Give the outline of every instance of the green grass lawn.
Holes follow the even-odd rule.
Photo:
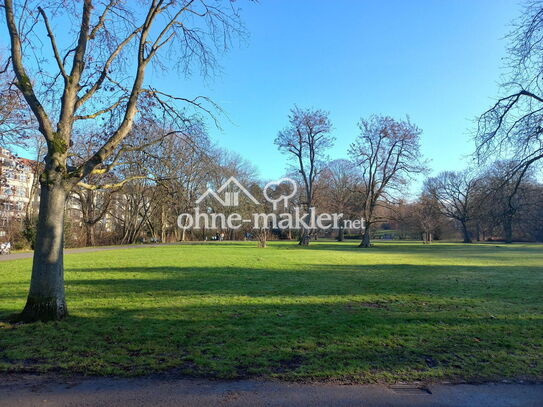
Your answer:
[[[71,316],[64,321],[44,324],[16,325],[0,322],[0,371],[54,371],[104,375],[135,375],[166,371],[189,376],[232,378],[262,376],[296,380],[336,380],[349,382],[523,379],[543,380],[543,245],[463,245],[459,244],[379,243],[371,250],[356,249],[356,242],[338,243],[320,242],[303,249],[291,242],[275,242],[265,249],[256,248],[256,243],[224,243],[201,245],[177,245],[65,255],[67,299]],[[0,262],[0,319],[23,309],[30,273],[31,259]]]

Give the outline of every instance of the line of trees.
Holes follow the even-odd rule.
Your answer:
[[[297,203],[307,209],[312,206],[318,212],[344,213],[345,217],[363,217],[366,227],[354,236],[361,238],[359,248],[371,247],[371,238],[379,235],[394,238],[420,239],[425,243],[430,243],[435,239],[461,240],[465,243],[484,240],[500,240],[510,243],[514,240],[539,241],[543,239],[542,199],[543,185],[537,182],[535,167],[520,171],[521,166],[517,160],[500,160],[491,163],[482,170],[446,171],[424,180],[421,193],[413,202],[405,200],[412,179],[427,174],[428,164],[422,157],[420,149],[420,129],[409,120],[396,120],[390,117],[374,115],[359,121],[360,132],[348,150],[349,159],[329,160],[326,155],[334,140],[330,135],[332,127],[327,113],[317,109],[302,109],[295,107],[291,112],[287,129],[280,132],[276,140],[279,150],[286,153],[290,160],[290,176],[299,180],[301,193]],[[331,236],[344,241],[344,231],[340,229],[336,235],[319,230],[303,231],[299,236],[300,244],[308,244],[310,237]]]
[[[368,218],[365,229],[346,236],[343,229],[331,231],[317,230],[288,231],[252,230],[249,224],[233,231],[222,223],[217,230],[179,229],[175,223],[180,213],[192,213],[195,206],[208,213],[226,213],[234,211],[249,219],[253,212],[263,212],[261,208],[242,198],[238,207],[228,209],[213,199],[207,199],[198,206],[194,202],[208,187],[217,190],[232,175],[263,203],[261,191],[265,181],[258,177],[252,164],[238,155],[215,146],[203,132],[189,140],[171,135],[144,152],[133,152],[123,169],[122,177],[112,172],[107,179],[114,188],[98,189],[76,186],[70,194],[65,230],[67,246],[86,246],[135,243],[145,241],[168,242],[213,239],[218,232],[231,240],[252,238],[265,241],[273,236],[285,239],[295,238],[304,244],[320,237],[330,237],[339,240],[359,238],[361,247],[371,247],[371,239],[385,235],[389,238],[420,239],[427,244],[436,239],[461,240],[467,243],[477,240],[532,241],[543,239],[542,210],[541,200],[543,189],[532,172],[524,175],[518,184],[519,175],[511,174],[515,162],[501,161],[493,163],[488,170],[477,173],[472,170],[446,171],[424,180],[420,196],[409,202],[404,197],[410,184],[408,179],[424,169],[423,160],[391,156],[393,142],[379,140],[385,132],[374,131],[379,122],[385,130],[393,123],[396,130],[404,127],[390,118],[375,116],[360,123],[372,123],[371,131],[365,126],[350,148],[351,159],[321,160],[314,165],[315,176],[311,178],[311,206],[319,213],[343,213],[345,218]],[[299,193],[291,199],[292,204],[307,209],[307,192],[297,169],[287,175],[298,180]],[[373,139],[366,143],[380,147],[381,155],[362,155],[365,150],[360,141],[367,140],[367,135],[378,135],[377,143]],[[144,167],[155,175],[153,179],[143,178],[124,183],[119,181],[140,173]],[[406,120],[403,125],[414,126]],[[365,161],[356,159],[363,156]]]
[[[477,240],[538,240],[541,236],[539,219],[541,189],[532,171],[522,175],[513,172],[515,162],[499,160],[482,173],[470,171],[445,172],[426,179],[419,197],[412,203],[404,199],[412,177],[423,175],[428,164],[421,158],[419,142],[420,130],[408,119],[398,121],[386,116],[372,116],[359,122],[360,134],[356,136],[348,151],[349,159],[330,160],[326,154],[333,141],[328,113],[317,109],[303,109],[296,107],[291,111],[289,133],[283,129],[276,141],[279,148],[293,158],[289,176],[298,180],[300,187],[298,196],[293,197],[292,203],[306,209],[313,207],[318,212],[344,213],[345,218],[365,218],[365,229],[345,237],[345,230],[332,231],[306,230],[275,233],[277,238],[298,238],[301,244],[309,244],[310,239],[325,236],[341,239],[359,237],[361,247],[371,247],[371,238],[385,234],[389,237],[420,239],[428,243],[436,239],[455,239],[459,236],[467,243]],[[232,175],[258,196],[265,181],[259,178],[250,162],[213,144],[201,124],[195,124],[181,135],[155,123],[137,121],[127,139],[127,144],[140,144],[151,137],[159,135],[160,140],[144,149],[135,149],[124,153],[123,163],[101,178],[102,186],[96,186],[99,174],[91,174],[86,180],[86,185],[75,185],[69,196],[65,231],[66,246],[91,246],[105,244],[124,244],[145,241],[167,242],[212,239],[217,232],[229,239],[260,238],[267,239],[274,235],[273,231],[253,231],[248,225],[234,231],[221,224],[218,230],[187,230],[178,228],[176,224],[178,214],[192,212],[197,198],[208,188],[217,189]],[[80,138],[75,134],[72,160],[84,159],[93,148],[93,137]],[[209,198],[200,205],[201,210],[217,213],[230,210]],[[240,206],[232,209],[249,218],[257,207],[241,199]],[[20,227],[21,237],[35,238],[35,233],[24,234],[25,228]],[[143,172],[152,176],[140,177]]]

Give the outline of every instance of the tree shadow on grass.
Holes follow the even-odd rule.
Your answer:
[[[364,304],[319,304],[301,302],[294,304],[207,304],[151,307],[144,301],[140,307],[109,306],[103,308],[76,306],[67,320],[47,325],[26,325],[4,330],[0,344],[0,368],[5,369],[6,364],[29,370],[52,369],[89,374],[142,374],[175,369],[182,375],[205,377],[237,378],[258,375],[277,375],[288,378],[335,378],[364,382],[378,380],[425,380],[461,377],[465,379],[511,377],[529,370],[531,375],[541,377],[543,366],[537,362],[538,346],[535,338],[541,337],[542,327],[521,319],[510,320],[449,314],[397,312]]]
[[[142,374],[175,369],[181,375],[233,378],[261,375],[277,375],[288,378],[334,378],[364,382],[377,380],[488,379],[521,376],[530,371],[530,377],[543,377],[543,366],[540,359],[543,330],[541,291],[543,267],[387,264],[295,264],[296,270],[284,269],[280,264],[273,267],[173,267],[66,268],[66,283],[71,315],[67,320],[48,324],[0,325],[0,370],[35,371],[55,369],[88,374]]]
[[[471,244],[453,243],[437,243],[426,245],[421,242],[379,241],[373,241],[373,246],[369,248],[359,248],[358,243],[353,241],[337,242],[313,242],[308,246],[304,247],[286,244],[286,247],[297,248],[310,250],[349,251],[355,253],[364,253],[387,252],[398,254],[414,255],[419,254],[429,254],[433,256],[452,255],[462,254],[472,256],[482,256],[486,257],[490,255],[503,255],[508,253],[517,254],[527,253],[534,255],[534,249],[539,248],[542,255],[543,253],[543,245],[536,244],[532,245],[519,244],[511,245],[507,245],[496,243],[475,243]],[[281,246],[285,243],[276,243],[275,246]]]
[[[226,267],[125,267],[81,269],[73,268],[67,270],[66,283],[68,291],[96,292],[104,297],[148,293],[164,297],[168,296],[221,295],[262,297],[269,296],[355,296],[360,295],[430,297],[428,296],[464,299],[487,299],[540,304],[543,285],[543,267],[500,266],[420,265],[405,264],[327,265],[318,264],[292,270],[266,268]]]

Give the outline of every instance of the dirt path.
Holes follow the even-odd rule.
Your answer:
[[[37,406],[154,406],[305,406],[353,406],[458,407],[511,407],[515,406],[530,407],[541,407],[543,403],[543,384],[534,385],[516,384],[452,385],[430,385],[424,391],[414,386],[405,386],[397,388],[373,385],[297,384],[293,383],[253,380],[231,381],[220,381],[162,378],[137,378],[133,379],[111,378],[73,378],[43,375],[12,375],[0,377],[0,406],[32,407]]]

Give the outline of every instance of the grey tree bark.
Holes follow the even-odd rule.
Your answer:
[[[86,241],[85,246],[90,247],[95,246],[95,224],[85,223]]]
[[[340,225],[340,227],[338,231],[338,235],[337,240],[339,242],[343,242],[344,240],[344,229],[342,225]]]
[[[461,224],[462,231],[463,235],[463,243],[472,243],[471,235],[467,226],[466,222],[462,221]]]
[[[299,245],[304,246],[308,246],[310,241],[310,236],[308,230],[304,229],[303,228],[299,242]]]
[[[512,243],[513,239],[512,216],[511,216],[506,215],[504,219],[503,225],[504,233],[505,243],[510,244]]]
[[[365,228],[364,231],[361,243],[359,245],[360,248],[369,248],[371,247],[370,234],[370,226],[368,223]]]
[[[35,247],[30,288],[25,308],[18,318],[22,322],[40,320],[45,321],[63,319],[68,313],[65,298],[63,256],[64,234],[64,213],[67,191],[63,183],[56,183],[50,184],[46,182],[41,182],[40,203],[40,208],[38,220],[38,228]]]

